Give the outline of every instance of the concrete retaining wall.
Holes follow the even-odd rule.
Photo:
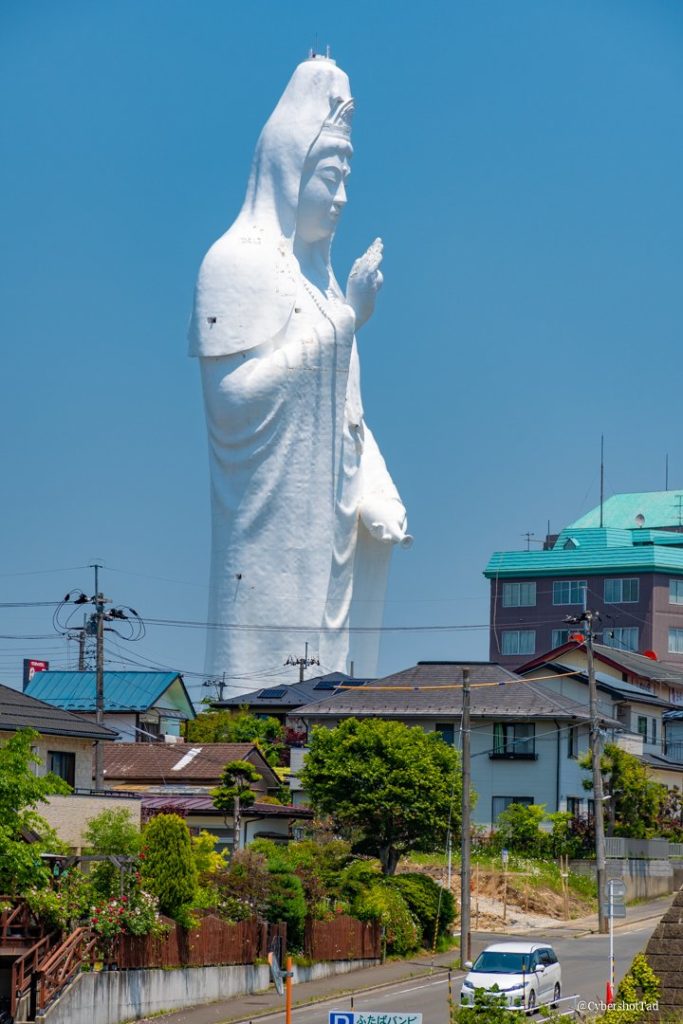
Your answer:
[[[73,983],[36,1021],[51,1024],[119,1024],[123,1021],[140,1019],[165,1010],[174,1010],[265,990],[270,984],[269,967],[247,965],[163,970],[159,969],[85,973],[78,976]],[[294,984],[344,973],[379,963],[376,959],[319,963],[306,967],[294,967]]]
[[[674,872],[671,861],[651,859],[647,860],[623,859],[609,858],[607,862],[607,877],[622,879],[626,886],[625,902],[637,899],[648,899],[674,892],[676,888],[674,881]],[[570,862],[570,869],[577,873],[595,878],[596,870],[594,861],[575,860]]]

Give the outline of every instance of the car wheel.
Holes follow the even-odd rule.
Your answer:
[[[553,1009],[557,1009],[558,1003],[560,999],[561,995],[561,988],[559,983],[556,983],[554,987],[553,1000],[551,1006]]]
[[[534,1014],[536,1007],[536,997],[534,989],[530,989],[527,1000],[527,1010],[528,1014]]]

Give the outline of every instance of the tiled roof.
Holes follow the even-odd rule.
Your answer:
[[[117,743],[105,746],[104,767],[104,777],[107,782],[141,780],[148,782],[155,780],[176,784],[217,784],[225,765],[229,762],[237,760],[250,760],[260,773],[268,788],[276,787],[279,783],[273,771],[253,743],[188,743],[170,744],[158,742],[146,743]]]
[[[143,814],[152,810],[171,813],[175,811],[185,814],[193,813],[214,814],[224,817],[224,812],[216,809],[210,796],[198,795],[194,796],[176,795],[156,796],[142,796],[142,808]],[[313,811],[306,807],[290,805],[280,805],[257,802],[241,813],[247,817],[253,814],[262,817],[281,817],[307,819],[313,818]]]
[[[595,675],[596,679],[597,689],[634,702],[661,707],[667,709],[674,707],[671,703],[656,696],[645,688],[621,681],[603,672],[596,671]],[[539,669],[546,670],[560,676],[568,671],[567,665],[559,661],[535,659],[532,666],[521,666],[518,671],[520,675],[527,676],[533,670]],[[588,678],[586,670],[577,670],[572,677],[588,686]]]
[[[683,670],[674,666],[668,665],[637,653],[613,648],[602,645],[594,644],[594,650],[597,655],[621,666],[628,672],[650,680],[683,686]]]
[[[352,716],[405,717],[420,716],[459,718],[462,702],[462,670],[467,667],[470,672],[471,698],[471,713],[474,718],[515,718],[588,719],[587,707],[554,693],[540,683],[533,683],[523,680],[516,674],[494,663],[448,662],[420,662],[411,668],[375,681],[372,686],[397,688],[388,690],[377,690],[366,687],[355,690],[341,690],[327,700],[301,708],[299,712],[303,717]]]
[[[178,678],[184,687],[181,675],[176,672],[134,671],[104,671],[105,712],[125,711],[144,712],[154,705]],[[87,712],[95,710],[96,672],[45,671],[35,673],[26,690],[28,694],[68,710]],[[195,717],[189,695],[185,692],[190,717]]]
[[[676,771],[683,773],[683,764],[671,760],[665,756],[647,753],[639,756],[639,760],[644,763],[649,767],[667,770]]]
[[[274,709],[297,707],[327,698],[334,689],[336,684],[349,683],[361,686],[370,680],[354,678],[344,673],[334,672],[293,683],[261,688],[252,692],[240,694],[221,701],[213,701],[213,708],[235,708],[243,705]]]
[[[116,732],[46,703],[5,685],[0,684],[0,732],[30,728],[46,735],[70,736],[80,738],[113,740],[118,736]]]

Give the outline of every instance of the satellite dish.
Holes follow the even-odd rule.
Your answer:
[[[645,517],[642,513],[638,513],[635,518],[635,521],[638,527],[638,528],[642,528],[645,523]]]

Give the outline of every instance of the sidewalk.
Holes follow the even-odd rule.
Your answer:
[[[293,1007],[338,997],[342,1009],[346,1007],[349,995],[429,975],[433,966],[438,970],[450,966],[458,957],[458,949],[431,958],[431,954],[418,955],[408,960],[396,961],[294,986],[293,991]],[[266,992],[237,996],[227,1000],[174,1012],[155,1018],[169,1024],[225,1024],[232,1021],[252,1021],[265,1014],[284,1010],[284,1001],[272,988]],[[661,917],[672,903],[675,893],[627,908],[627,917],[615,923],[615,930],[647,923]],[[567,922],[559,922],[551,928],[544,930],[543,938],[564,937],[579,938],[597,931],[596,914]],[[490,942],[494,937],[491,933],[473,933],[487,936]],[[494,936],[499,940],[503,938],[503,932]]]

